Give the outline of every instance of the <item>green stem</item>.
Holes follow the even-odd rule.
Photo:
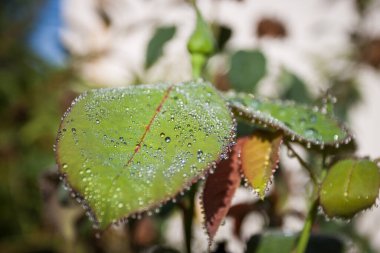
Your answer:
[[[191,188],[186,197],[183,201],[183,204],[181,205],[183,217],[183,223],[185,239],[185,243],[186,253],[191,253],[192,228],[193,223],[194,209],[195,202],[194,200],[197,187],[195,186],[198,184],[194,184]]]
[[[203,70],[207,60],[205,56],[201,54],[194,54],[192,55],[191,56],[192,70],[192,77],[195,79],[201,78],[203,73]]]
[[[303,228],[299,239],[296,246],[294,253],[304,253],[307,247],[308,242],[310,237],[311,229],[316,217],[318,204],[318,198],[315,198],[311,205]]]
[[[322,183],[325,178],[327,174],[327,161],[326,163],[327,158],[327,154],[324,150],[322,157],[322,168],[321,172],[319,176],[319,184],[323,184]]]
[[[317,184],[318,181],[316,176],[315,175],[313,170],[301,157],[293,148],[288,142],[285,142],[285,144],[290,151],[292,152],[299,162],[308,172],[314,184]]]

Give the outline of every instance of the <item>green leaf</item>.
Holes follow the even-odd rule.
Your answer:
[[[250,94],[229,92],[225,94],[226,98],[233,110],[233,112],[244,119],[249,120],[254,124],[275,129],[281,129],[285,135],[289,136],[292,141],[298,141],[318,145],[322,148],[327,145],[335,145],[337,148],[341,144],[350,142],[352,138],[346,129],[339,124],[336,119],[331,116],[322,112],[316,107],[312,108],[289,101],[274,101],[266,99],[259,99]]]
[[[379,169],[375,163],[369,160],[364,159],[362,160],[344,160],[337,163],[330,169],[321,187],[320,194],[320,202],[326,214],[330,217],[335,217],[350,218],[360,211],[370,207],[375,203],[379,191],[380,181]]]
[[[256,88],[257,84],[266,74],[266,60],[264,56],[261,51],[255,50],[250,51],[239,51],[234,54],[231,58],[230,69],[228,75],[230,82],[234,90],[238,91],[247,92],[254,92]]]
[[[306,104],[311,102],[312,101],[311,96],[306,85],[305,85],[304,81],[299,78],[298,76],[291,72],[285,69],[283,69],[279,79],[280,85],[285,86],[285,90],[282,95],[282,98],[295,101],[296,102],[300,103],[304,103]]]
[[[295,233],[284,232],[279,230],[269,230],[264,233],[254,235],[248,240],[245,253],[294,253],[293,248],[297,242],[298,235]],[[329,252],[340,253],[346,252],[345,248],[349,245],[349,242],[345,242],[339,236],[326,234],[314,233],[310,236],[305,253],[325,253]]]
[[[102,228],[122,218],[148,210],[154,207],[158,207],[195,182],[227,151],[234,131],[234,127],[230,112],[224,102],[211,85],[199,82],[190,82],[173,85],[162,84],[156,85],[144,85],[118,89],[108,89],[92,90],[77,98],[62,120],[56,146],[56,155],[59,168],[73,190],[75,195],[84,200],[85,205],[89,206],[97,224]]]
[[[285,233],[277,231],[269,231],[259,236],[257,235],[250,238],[250,239],[247,243],[247,245],[245,253],[280,253],[278,252],[285,253],[291,253],[293,247],[296,242],[297,236],[293,234]]]
[[[163,51],[163,48],[168,41],[172,39],[175,34],[176,30],[176,26],[169,26],[167,27],[159,27],[155,32],[153,36],[149,42],[147,49],[146,59],[145,60],[145,68],[147,69],[151,67],[162,55]]]
[[[248,182],[259,196],[262,199],[264,199],[266,191],[272,178],[272,176],[276,169],[279,161],[279,156],[280,146],[282,142],[282,136],[280,132],[272,132],[256,130],[251,136],[246,138],[242,145],[241,152],[241,164],[244,175]]]

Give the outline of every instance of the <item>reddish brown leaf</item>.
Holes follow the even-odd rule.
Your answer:
[[[230,157],[226,160],[221,160],[217,165],[217,167],[214,173],[209,175],[205,183],[202,199],[205,217],[204,218],[205,227],[211,244],[219,226],[228,213],[231,203],[232,198],[237,188],[239,187],[241,179],[240,172],[240,164],[239,157],[242,141],[239,140],[230,154]]]
[[[245,141],[241,150],[241,164],[243,172],[248,182],[263,200],[266,190],[279,161],[279,149],[282,142],[282,137],[281,133],[277,132],[274,133],[265,131],[255,131],[252,136]]]

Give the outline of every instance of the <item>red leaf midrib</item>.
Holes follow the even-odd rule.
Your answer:
[[[137,153],[139,152],[147,134],[149,132],[150,128],[152,125],[157,116],[160,112],[164,104],[168,98],[171,91],[172,91],[173,87],[171,84],[166,90],[163,97],[160,102],[158,106],[156,107],[154,115],[151,118],[149,122],[145,128],[145,130],[138,143],[132,155],[125,165],[124,166],[124,167],[128,167],[130,165],[134,158]]]

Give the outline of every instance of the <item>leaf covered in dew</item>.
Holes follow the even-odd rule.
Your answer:
[[[202,202],[204,210],[204,219],[205,227],[211,243],[220,225],[226,216],[230,208],[232,199],[236,190],[239,186],[241,181],[239,156],[241,147],[241,142],[238,142],[233,148],[228,159],[220,161],[217,165],[214,173],[209,175],[208,175],[204,188],[202,198]]]
[[[265,196],[265,193],[268,187],[273,174],[277,167],[279,160],[279,156],[280,146],[282,142],[282,134],[279,132],[273,132],[257,130],[250,136],[244,139],[241,150],[241,165],[243,173],[248,182],[259,196],[262,200]]]
[[[135,86],[126,88],[91,90],[76,99],[63,118],[57,139],[56,154],[60,172],[73,190],[73,194],[89,207],[96,224],[102,229],[111,223],[133,214],[137,214],[161,205],[198,180],[214,162],[219,160],[221,155],[227,151],[234,133],[234,126],[230,111],[223,100],[208,83],[198,82],[190,82],[173,85],[164,84]]]
[[[320,203],[325,213],[330,217],[350,218],[360,211],[370,207],[374,204],[378,195],[380,183],[380,178],[379,169],[375,162],[366,159],[356,160],[350,159],[348,160],[343,160],[338,162],[331,167],[320,189]]]
[[[230,104],[235,114],[244,119],[249,120],[254,124],[278,130],[282,130],[286,136],[290,137],[292,141],[296,141],[318,145],[322,148],[328,145],[333,145],[338,148],[340,144],[346,144],[350,142],[352,138],[346,129],[340,125],[338,121],[331,115],[324,113],[317,108],[312,108],[289,101],[279,101],[255,98],[252,94],[238,93],[225,93],[225,97]]]

